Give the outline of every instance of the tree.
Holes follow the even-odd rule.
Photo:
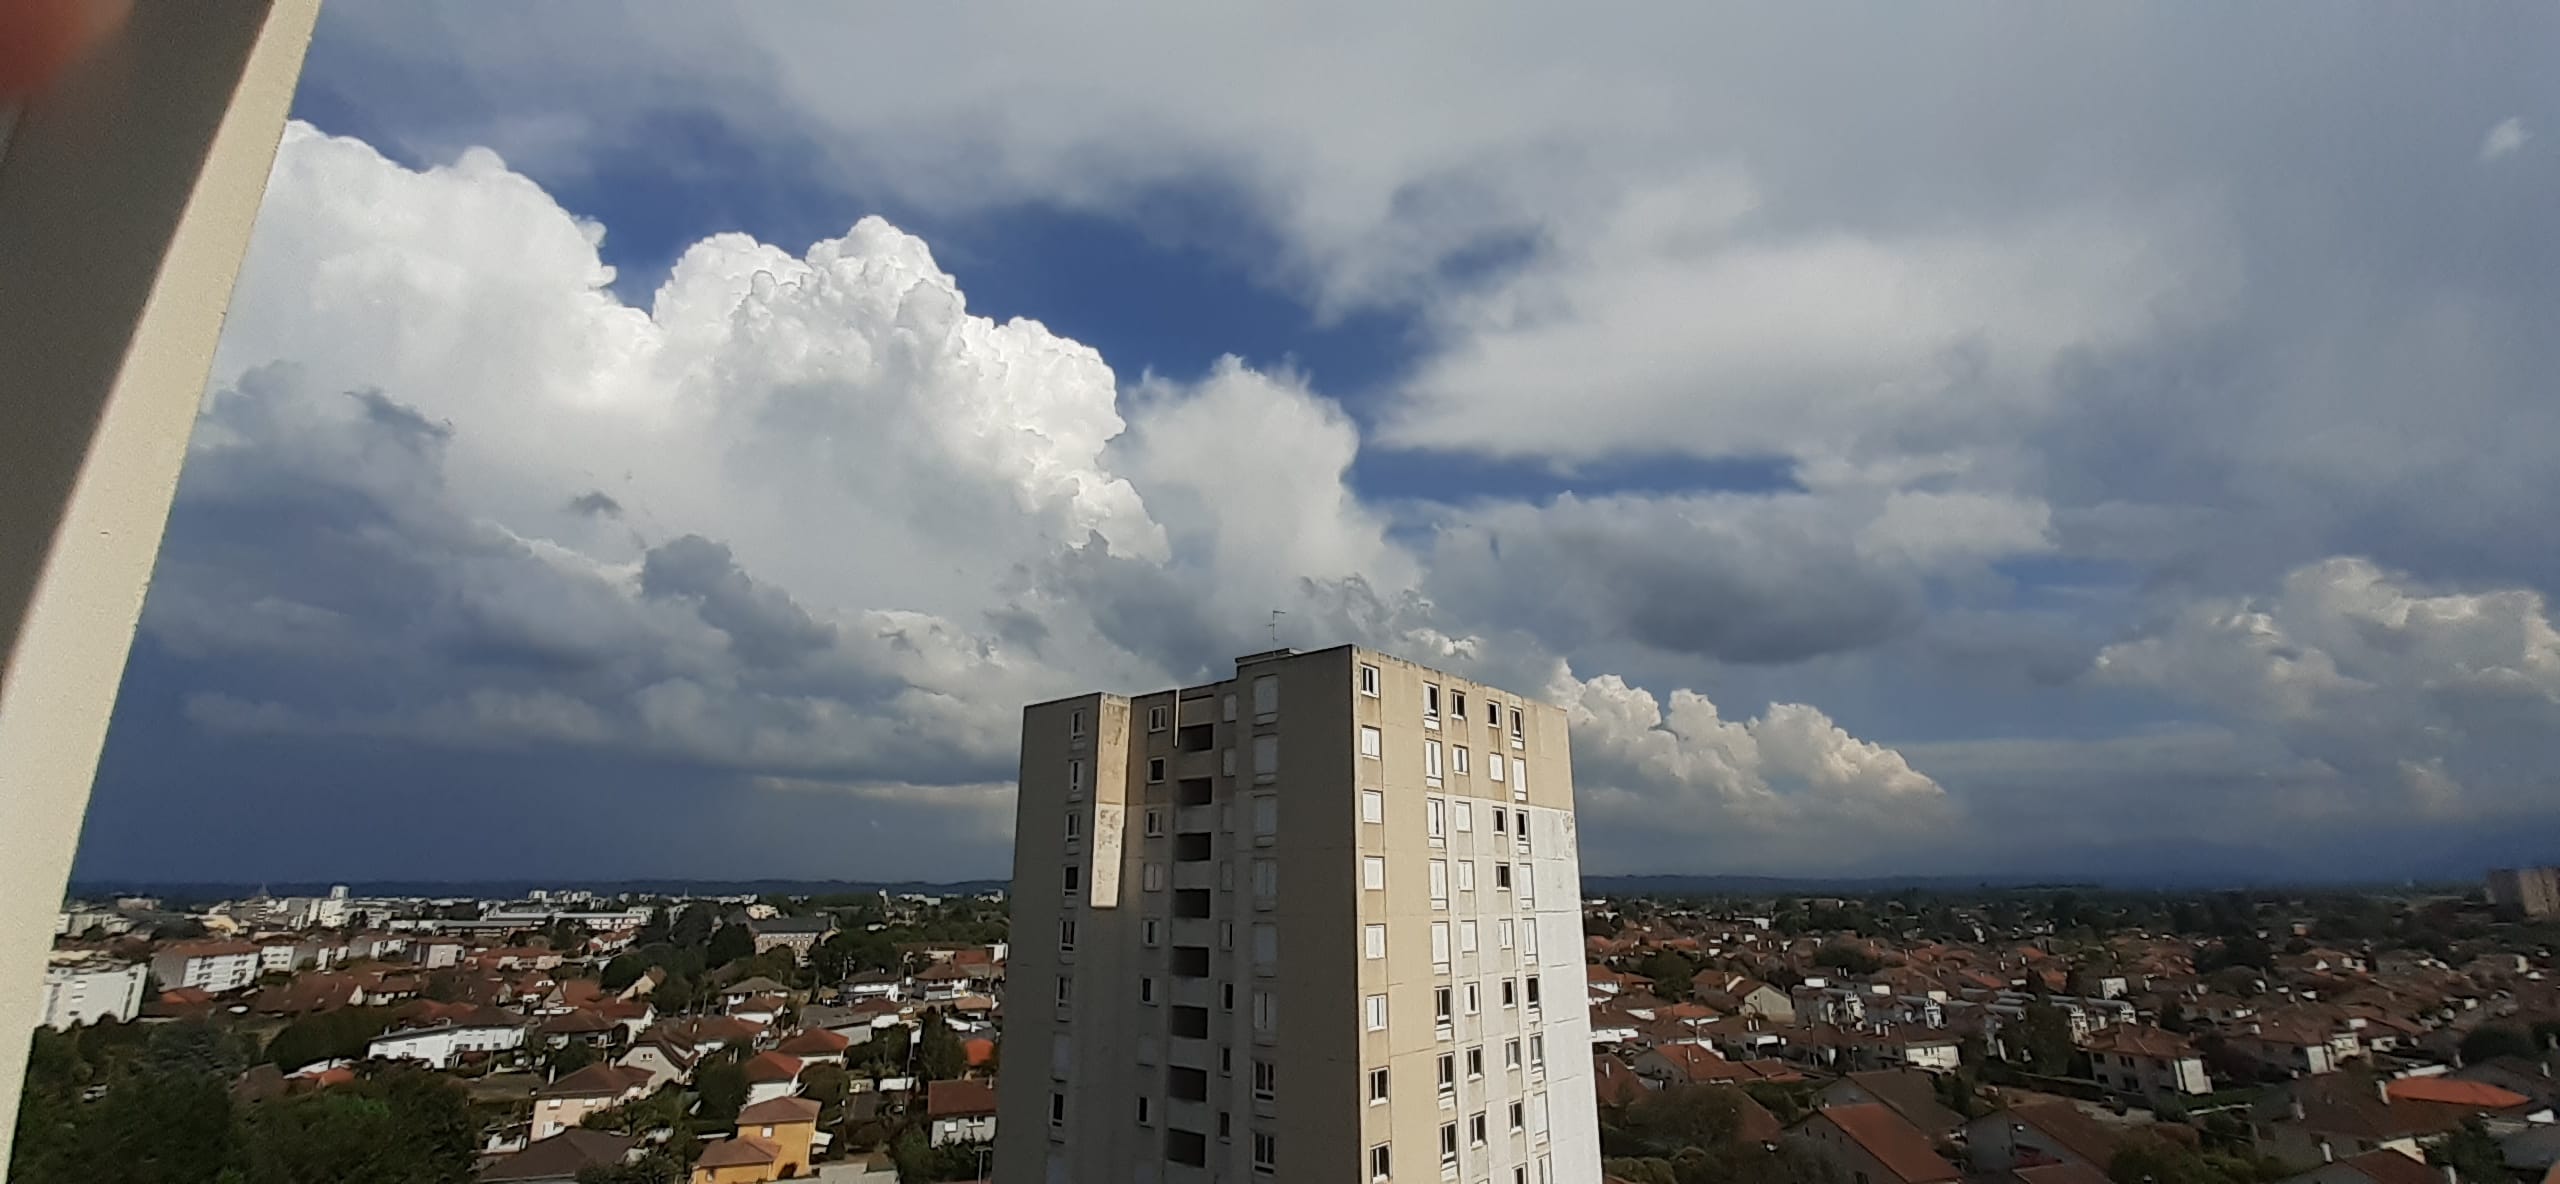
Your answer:
[[[742,1065],[736,1059],[724,1056],[707,1061],[697,1067],[694,1084],[699,1098],[696,1115],[704,1129],[723,1129],[735,1126],[737,1113],[745,1103],[749,1090]]]
[[[663,903],[652,908],[648,919],[635,934],[633,945],[638,946],[648,946],[670,941],[671,921],[668,909]]]
[[[2160,1139],[2139,1138],[2130,1140],[2108,1161],[2107,1176],[2117,1184],[2233,1184],[2197,1153]]]
[[[754,936],[744,925],[727,925],[721,927],[710,937],[706,954],[706,962],[712,966],[723,966],[740,959],[752,957],[755,953]]]
[[[618,992],[639,979],[653,965],[645,954],[632,952],[618,955],[607,962],[599,973],[599,983],[603,990]]]
[[[923,1023],[916,1052],[916,1059],[921,1072],[927,1080],[949,1080],[961,1077],[967,1069],[966,1053],[960,1038],[943,1020],[939,1012],[928,1012]]]
[[[840,1065],[821,1062],[806,1067],[801,1076],[802,1096],[818,1102],[822,1107],[819,1119],[820,1129],[830,1129],[842,1120],[844,1105],[850,1086],[850,1074]]]
[[[1883,962],[1867,950],[1844,942],[1834,942],[1823,947],[1814,954],[1813,961],[1818,965],[1839,970],[1846,974],[1861,975],[1873,974],[1883,968]]]
[[[2467,1121],[2431,1152],[2431,1162],[2452,1167],[2459,1178],[2469,1184],[2505,1184],[2513,1178],[2506,1168],[2503,1153],[2496,1139],[2489,1135],[2476,1117]]]
[[[1675,1085],[1648,1093],[1628,1105],[1622,1127],[1649,1150],[1666,1151],[1682,1147],[1707,1146],[1730,1141],[1739,1130],[1742,1112],[1739,1094],[1727,1086]]]
[[[861,1062],[877,1076],[898,1076],[907,1063],[911,1036],[908,1029],[902,1026],[893,1026],[877,1032],[864,1048]]]
[[[685,907],[672,923],[669,934],[670,943],[681,948],[701,948],[709,943],[717,918],[712,906],[705,904],[693,904]]]
[[[2464,1063],[2473,1064],[2503,1056],[2533,1057],[2538,1051],[2536,1041],[2528,1031],[2510,1025],[2488,1024],[2476,1028],[2462,1038],[2458,1049]]]
[[[265,1060],[288,1072],[319,1061],[362,1058],[371,1041],[385,1030],[391,1021],[390,1008],[360,1007],[310,1014],[290,1022],[271,1039],[264,1050]]]
[[[436,1074],[403,1068],[345,1087],[276,1100],[257,1107],[247,1132],[247,1184],[331,1184],[360,1180],[373,1184],[440,1184],[469,1178],[477,1151],[478,1131],[466,1094],[455,1082]]]
[[[2048,1075],[2060,1074],[2068,1069],[2075,1046],[2067,1017],[2059,1007],[2040,999],[2026,1004],[2023,1016],[2017,1027],[2017,1038],[2011,1045],[2012,1058],[2021,1059],[2035,1072]]]
[[[1693,979],[1696,972],[1696,965],[1679,952],[1671,950],[1659,950],[1648,956],[1638,964],[1636,972],[1653,981],[1655,993],[1666,999],[1679,1000],[1688,998],[1692,992]]]
[[[601,1059],[593,1046],[582,1041],[571,1040],[551,1051],[543,1059],[545,1067],[555,1076],[564,1076],[577,1070],[597,1063]]]

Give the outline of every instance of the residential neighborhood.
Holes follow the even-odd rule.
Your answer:
[[[2044,891],[1943,899],[1592,897],[1583,908],[1592,1063],[1610,1179],[1633,1184],[1740,1178],[1820,1184],[2095,1184],[2102,1180],[2222,1184],[2540,1184],[2560,1162],[2560,990],[2552,925],[2456,889],[2404,897],[2140,896]],[[48,979],[48,1017],[27,1105],[50,1105],[46,1074],[94,1083],[162,1046],[196,1043],[227,1050],[222,1088],[244,1115],[349,1090],[395,1095],[416,1079],[446,1084],[471,1133],[454,1169],[480,1181],[685,1180],[692,1184],[983,1179],[995,1130],[1007,945],[1001,894],[616,899],[561,893],[538,900],[335,900],[328,909],[250,900],[174,909],[144,898],[67,905]],[[48,1154],[40,1123],[17,1158]]]

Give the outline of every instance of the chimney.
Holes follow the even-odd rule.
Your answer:
[[[2373,1081],[2378,1099],[2387,1104],[2391,1100],[2388,1092],[2389,1078],[2378,1074]]]
[[[2462,1184],[2461,1178],[2452,1164],[2448,1163],[2442,1168],[2445,1179],[2445,1184]]]
[[[2290,1100],[2288,1109],[2290,1118],[2296,1122],[2304,1121],[2306,1117],[2305,1109],[2298,1096]],[[2327,1147],[2324,1142],[2324,1152]]]
[[[2334,1152],[2330,1143],[2323,1139],[2320,1144],[2320,1148],[2323,1164],[2334,1162]],[[2297,1112],[2299,1108],[2298,1102],[2296,1106]]]

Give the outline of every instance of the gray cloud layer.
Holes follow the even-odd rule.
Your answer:
[[[1253,644],[1263,613],[1480,672],[1578,705],[1594,868],[1784,870],[2011,858],[1948,824],[1921,858],[1891,841],[1920,820],[2021,811],[2077,849],[2150,835],[2162,816],[2132,788],[2226,801],[2235,842],[2380,830],[2400,811],[2443,823],[2549,814],[2542,749],[2560,417],[2560,240],[2549,223],[2560,160],[2541,136],[2560,86],[2532,53],[2560,31],[2547,10],[1878,10],[1840,18],[1759,10],[1325,11],[1075,13],[1037,7],[974,23],[929,8],[841,19],[811,8],[688,9],[642,25],[575,3],[491,14],[354,3],[333,7],[313,83],[374,104],[407,153],[458,161],[420,174],[307,131],[288,137],[147,624],[192,666],[201,728],[428,733],[442,742],[621,746],[848,793],[1001,780],[1014,704],[1071,687],[1189,679]],[[561,211],[531,177],[573,177],[641,147],[666,118],[703,118],[810,184],[994,217],[1022,202],[1121,216],[1181,188],[1228,194],[1243,225],[1161,227],[1321,309],[1393,308],[1422,328],[1414,364],[1353,418],[1321,393],[1326,377],[1225,366],[1195,382],[1134,380],[1041,326],[974,319],[920,243],[875,220],[800,254],[726,234],[693,245],[647,310],[614,300],[592,226]],[[1628,454],[1781,458],[1789,490],[1365,503],[1343,473],[1372,442],[1576,467]],[[324,694],[350,660],[402,673]]]

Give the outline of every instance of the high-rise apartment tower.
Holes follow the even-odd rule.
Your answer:
[[[1582,960],[1576,835],[1565,715],[1548,704],[1355,647],[1305,653],[1281,650],[1239,658],[1233,680],[1133,697],[1092,693],[1025,709],[995,1179],[1031,1182],[1459,1181],[1463,1184],[1595,1184],[1600,1174]]]

